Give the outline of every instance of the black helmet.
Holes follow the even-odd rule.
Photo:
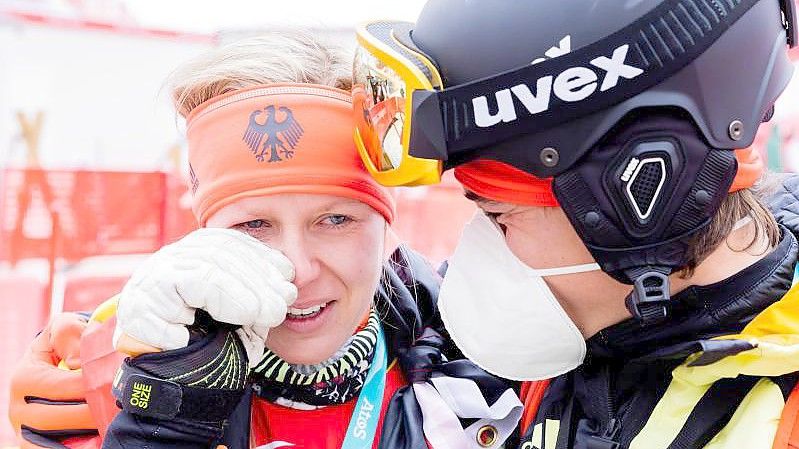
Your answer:
[[[602,269],[618,280],[636,285],[627,303],[633,314],[646,321],[665,317],[669,295],[667,274],[686,266],[690,239],[710,222],[733,181],[737,166],[733,150],[750,146],[759,127],[794,72],[785,47],[798,41],[793,0],[437,0],[428,2],[412,29],[397,39],[424,54],[437,66],[445,88],[467,84],[494,87],[491,93],[474,99],[473,122],[488,129],[498,123],[491,145],[474,145],[449,155],[445,163],[449,168],[477,158],[497,159],[540,177],[554,177],[554,191],[569,219]],[[534,79],[519,78],[520,69],[532,65],[542,70]]]

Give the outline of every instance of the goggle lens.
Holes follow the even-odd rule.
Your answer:
[[[405,130],[405,110],[407,90],[405,81],[392,69],[384,64],[364,47],[357,47],[354,65],[354,76],[353,99],[355,111],[362,111],[355,118],[358,131],[364,147],[375,169],[379,171],[397,170],[403,162],[403,134]]]

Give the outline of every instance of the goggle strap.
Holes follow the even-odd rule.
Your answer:
[[[411,123],[409,146],[409,155],[429,159],[444,161],[448,160],[446,131],[444,126],[448,119],[447,111],[440,108],[438,92],[425,90],[415,90],[412,94],[412,107],[413,113],[410,117]],[[425,149],[424,153],[412,151],[414,148]]]
[[[535,64],[526,66],[492,77],[434,92],[413,91],[414,103],[421,107],[413,113],[425,116],[413,118],[410,154],[416,157],[444,160],[450,155],[487,146],[519,135],[538,132],[597,112],[624,101],[667,79],[703,54],[720,36],[759,0],[735,0],[728,2],[709,0],[667,0],[636,21],[604,39],[564,55]],[[557,76],[571,68],[587,68],[597,76],[592,90],[589,81],[568,91],[577,96],[566,101],[557,96]],[[795,30],[796,16],[790,7],[785,12],[790,34]],[[485,101],[483,116],[476,118],[476,104]],[[434,103],[439,109],[435,118],[429,110]],[[492,123],[485,125],[485,114],[490,114]],[[505,97],[505,108],[499,105],[500,97]],[[509,112],[508,100],[513,103]]]

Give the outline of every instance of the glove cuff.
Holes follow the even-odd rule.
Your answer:
[[[225,421],[244,395],[244,389],[215,389],[192,387],[167,380],[159,379],[140,369],[131,365],[128,358],[121,367],[113,386],[113,393],[123,410],[136,415],[160,419],[181,420],[219,424]]]
[[[198,311],[193,330],[194,339],[184,348],[141,355],[126,359],[116,376],[113,386],[113,392],[122,409],[136,415],[166,420],[180,420],[216,424],[223,423],[239,403],[245,391],[247,376],[247,356],[243,345],[233,330],[234,326],[214,322],[203,311]]]

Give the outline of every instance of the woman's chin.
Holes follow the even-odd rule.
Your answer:
[[[300,337],[288,330],[279,327],[271,330],[266,343],[266,347],[277,355],[283,360],[291,364],[308,365],[314,365],[329,360],[344,344],[352,333],[345,333],[339,336],[329,332],[312,335],[304,335]]]
[[[302,365],[315,365],[329,360],[346,342],[356,331],[359,321],[354,321],[350,318],[361,313],[354,314],[345,307],[344,302],[331,301],[319,312],[306,317],[293,317],[289,315],[279,326],[270,330],[266,343],[266,347],[288,363]]]

